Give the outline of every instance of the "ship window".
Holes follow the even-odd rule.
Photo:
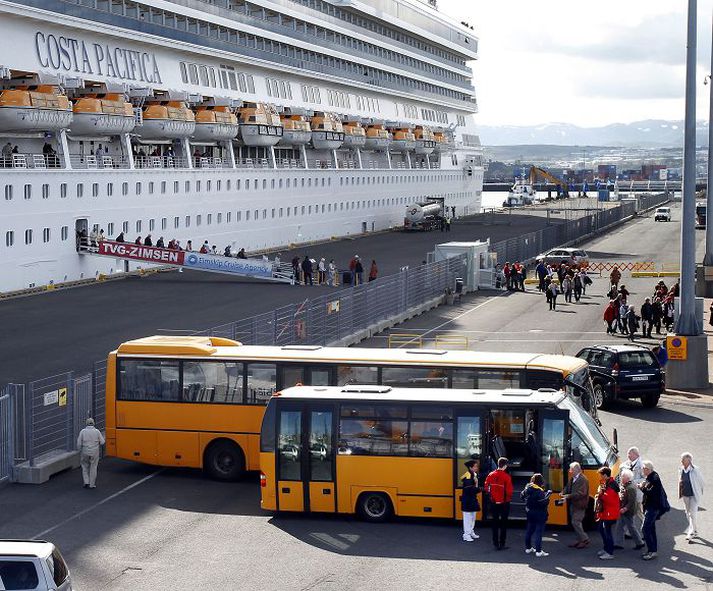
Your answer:
[[[44,228],[43,231],[43,242],[46,243],[50,241],[50,228]]]
[[[289,206],[286,210],[286,217],[290,217],[290,213],[291,209]]]
[[[196,226],[200,226],[202,222],[202,215],[198,214],[196,217]]]
[[[254,82],[253,77],[252,75],[247,75],[248,92],[254,94],[255,92]]]
[[[123,184],[122,182],[122,193],[124,196],[128,195],[128,182],[124,182]]]
[[[301,206],[301,215],[305,215],[305,206]]]
[[[207,214],[206,217],[206,221],[207,225],[211,225],[212,221],[212,214]]]
[[[137,195],[141,195],[142,187],[142,183],[140,182],[136,182],[135,189],[136,196]]]
[[[49,184],[43,184],[42,187],[42,198],[44,199],[48,199],[50,194],[50,188]]]
[[[141,220],[137,220],[135,226],[137,234],[138,232],[139,234],[142,230],[142,222]]]
[[[242,92],[247,92],[246,76],[242,73],[238,73],[238,82],[239,90]],[[268,91],[269,89],[269,84],[268,86]]]
[[[250,221],[251,212],[248,210],[246,210],[246,214],[245,217],[246,221]]]
[[[198,84],[198,66],[195,64],[189,64],[189,68],[190,82],[192,84]]]
[[[185,181],[185,192],[188,193],[189,193],[191,189],[190,188],[190,181]]]
[[[237,211],[236,214],[236,222],[240,222],[242,218],[242,213],[241,211]]]
[[[174,228],[178,229],[180,225],[180,220],[179,216],[175,216],[174,219]]]
[[[263,179],[262,184],[262,189],[265,190],[267,189],[267,180],[265,179]]]
[[[201,182],[202,181],[198,180],[196,182],[196,192],[200,192],[201,190]]]
[[[259,210],[255,210],[254,214],[254,218],[255,220],[259,219]],[[266,216],[266,210],[263,210],[263,218],[267,217]]]
[[[185,226],[186,228],[190,227],[190,223],[191,219],[190,216],[185,216]]]
[[[221,214],[220,212],[216,214],[216,223],[218,224],[222,223],[222,212]]]
[[[208,86],[209,84],[208,75],[208,71],[207,66],[201,65],[200,68],[200,81],[203,86]]]
[[[166,190],[166,181],[162,181],[161,184],[161,193],[164,194],[165,194]]]
[[[25,244],[28,245],[32,243],[32,235],[33,233],[31,229],[27,229],[25,232]]]
[[[124,221],[122,225],[122,231],[123,233],[127,233],[129,230],[129,223],[128,221]]]
[[[125,2],[125,16],[136,19],[138,18],[138,5],[132,2]]]
[[[155,219],[149,219],[149,231],[154,231],[155,227]]]
[[[174,188],[173,190],[175,194],[179,193],[179,181],[174,181]]]
[[[154,192],[154,182],[151,182],[151,180],[148,184],[148,192],[149,194],[153,194]]]
[[[30,184],[25,184],[24,187],[24,199],[28,200],[31,199],[32,193],[32,185]]]
[[[279,208],[279,210],[278,214],[281,219],[283,216],[283,212],[284,212],[283,208]]]
[[[61,229],[61,240],[66,241],[68,238],[69,231],[68,226],[62,226]],[[113,231],[113,226],[114,225],[110,224],[110,228],[111,226]]]
[[[14,231],[7,231],[6,234],[6,247],[10,247],[14,245]]]
[[[226,223],[231,223],[232,216],[232,212],[226,212]]]
[[[12,200],[13,196],[13,185],[5,185],[5,191],[4,189],[5,199],[8,200]]]
[[[165,217],[161,219],[161,228],[162,230],[166,230],[167,228],[167,217],[166,219]]]
[[[217,180],[216,183],[216,191],[220,191],[221,189],[222,182],[221,180]],[[208,181],[209,185],[208,189],[210,192],[210,181]]]
[[[84,186],[83,183],[78,183],[76,186],[76,196],[79,198],[83,197],[83,190]]]
[[[312,206],[310,206],[312,205],[308,206],[308,214],[312,214]]]

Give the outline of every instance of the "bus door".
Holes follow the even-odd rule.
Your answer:
[[[277,452],[277,475],[278,509],[284,511],[334,512],[336,508],[335,491],[335,414],[334,406],[329,404],[315,404],[295,406],[287,404],[281,407],[278,419]]]
[[[471,408],[456,411],[455,424],[454,500],[454,514],[458,520],[462,518],[461,505],[461,477],[466,471],[465,462],[470,459],[479,459],[480,463],[479,483],[482,487],[482,481],[487,473],[488,465],[487,458],[489,454],[487,437],[488,429],[486,412]],[[483,500],[481,495],[480,504],[483,508]],[[475,518],[481,518],[482,511]]]
[[[543,409],[539,411],[538,429],[540,456],[540,471],[545,479],[546,487],[556,493],[562,492],[567,482],[567,474],[569,465],[570,453],[568,435],[568,426],[569,416],[568,411],[559,409]],[[559,494],[553,494],[549,509],[550,517],[548,522],[556,524],[567,524],[567,519],[566,505],[557,505],[553,502],[559,499]]]

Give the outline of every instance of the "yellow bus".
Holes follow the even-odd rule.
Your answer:
[[[618,472],[619,461],[616,450],[593,419],[563,391],[543,389],[463,390],[413,389],[355,385],[343,387],[295,387],[275,394],[267,406],[261,432],[261,505],[264,510],[356,514],[369,521],[383,521],[392,516],[460,518],[460,479],[468,459],[480,459],[482,480],[498,457],[508,457],[514,488],[510,518],[526,518],[519,494],[533,473],[542,473],[548,486],[553,492],[549,523],[567,525],[566,506],[556,503],[567,481],[568,464],[578,460],[589,480],[592,503],[599,483],[597,469],[606,464]]]
[[[563,388],[585,406],[591,391],[587,362],[575,357],[526,353],[495,353],[467,351],[349,348],[310,346],[247,346],[231,340],[216,337],[152,336],[123,343],[108,356],[106,384],[107,451],[109,455],[155,465],[203,468],[212,477],[224,480],[238,479],[245,470],[257,470],[259,463],[258,435],[265,406],[274,392],[298,384],[318,386],[356,383],[397,387],[462,388]]]

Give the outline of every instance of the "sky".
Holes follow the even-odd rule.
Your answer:
[[[588,127],[647,119],[683,120],[684,110],[687,4],[685,0],[602,0],[587,2],[568,0],[438,0],[441,12],[473,26],[479,39],[479,60],[472,63],[479,110],[476,120],[479,125],[536,125],[554,122],[563,122]],[[703,85],[704,78],[710,71],[713,0],[698,0],[697,118],[708,119],[710,86]]]

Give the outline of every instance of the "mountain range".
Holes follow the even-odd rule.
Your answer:
[[[684,121],[658,120],[643,120],[626,124],[616,123],[600,127],[581,127],[566,123],[553,123],[531,126],[479,126],[478,130],[482,144],[486,146],[509,145],[561,145],[671,147],[683,145]],[[697,146],[708,145],[708,121],[697,121]]]

